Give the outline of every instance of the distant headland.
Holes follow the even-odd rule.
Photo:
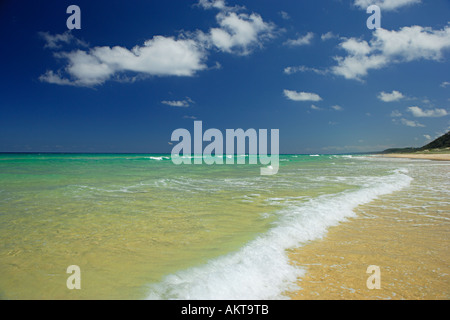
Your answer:
[[[387,149],[381,152],[382,156],[401,158],[415,158],[419,159],[440,160],[450,161],[450,130],[447,133],[438,138],[424,146],[419,148],[408,147],[406,148],[395,148]]]

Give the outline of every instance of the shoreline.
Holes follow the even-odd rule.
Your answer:
[[[301,247],[289,250],[288,255],[292,264],[305,269],[305,275],[297,280],[298,289],[284,294],[294,300],[450,300],[450,236],[448,232],[450,216],[450,202],[440,200],[447,192],[443,187],[439,189],[423,189],[429,177],[416,174],[414,184],[407,188],[381,197],[371,202],[353,209],[356,215],[329,229],[323,238],[309,242]],[[370,275],[366,269],[372,265],[379,266],[381,277],[381,289],[369,289],[366,284]],[[438,184],[445,183],[445,180],[436,180]]]
[[[443,228],[439,229],[427,226],[422,227],[421,233],[414,225],[419,221],[408,221],[407,216],[403,217],[401,222],[391,217],[365,217],[358,211],[358,216],[329,229],[328,234],[323,238],[289,252],[289,257],[294,264],[306,268],[306,274],[296,282],[300,289],[294,292],[290,292],[286,295],[293,300],[450,300],[450,289],[448,249],[449,241],[445,239],[436,245],[438,235],[442,236],[447,231]],[[380,267],[381,289],[369,289],[366,283],[371,274],[367,273],[367,268],[372,264]],[[428,239],[430,235],[433,240]]]
[[[429,160],[446,161],[450,161],[450,154],[412,154],[407,153],[403,154],[387,154],[379,155],[379,157],[392,158],[399,158],[418,159]]]

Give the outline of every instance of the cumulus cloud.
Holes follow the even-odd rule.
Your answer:
[[[232,8],[227,6],[224,0],[199,0],[198,5],[204,8],[205,9],[217,9],[221,10],[232,9]]]
[[[321,101],[322,99],[318,94],[306,92],[300,92],[289,90],[283,90],[284,94],[287,99],[294,101]]]
[[[286,45],[293,46],[298,46],[309,45],[314,37],[314,33],[310,32],[309,31],[306,35],[298,37],[297,39],[291,39],[287,40],[284,44]]]
[[[330,69],[336,75],[343,76],[348,79],[353,79],[360,80],[367,75],[369,70],[374,70],[383,68],[391,64],[397,63],[408,62],[421,59],[438,61],[442,60],[444,50],[450,49],[450,25],[441,30],[434,30],[427,27],[413,26],[411,27],[404,27],[397,31],[386,30],[381,28],[374,31],[373,36],[370,42],[354,38],[346,39],[340,43],[340,48],[346,51],[347,55],[343,57],[334,57],[338,64]]]
[[[204,61],[206,58],[206,53],[194,40],[188,39],[176,39],[172,37],[155,36],[151,39],[146,41],[143,46],[136,46],[130,50],[126,48],[118,46],[112,47],[94,47],[88,51],[78,50],[70,52],[64,52],[56,54],[57,57],[67,60],[67,65],[64,70],[67,75],[67,78],[62,77],[60,72],[56,73],[52,71],[48,71],[39,78],[42,81],[59,84],[70,84],[80,86],[93,86],[101,84],[112,78],[115,74],[128,71],[153,76],[192,76],[197,72],[206,68]]]
[[[242,55],[248,55],[256,48],[260,48],[265,41],[274,37],[276,28],[274,24],[263,20],[259,14],[255,13],[250,14],[242,12],[246,8],[241,6],[228,6],[224,0],[199,0],[198,5],[205,9],[216,9],[219,11],[216,15],[216,20],[219,26],[211,29],[207,32],[199,31],[195,32],[197,40],[201,42],[206,48],[215,48],[220,51],[230,53]]]
[[[381,55],[365,56],[367,55],[350,55],[346,57],[335,57],[336,62],[337,60],[338,65],[331,68],[332,72],[337,75],[345,77],[346,79],[350,79],[361,80],[361,78],[367,76],[369,69],[380,69],[384,67],[388,64],[389,60],[385,57]]]
[[[395,10],[402,7],[411,5],[416,4],[421,2],[421,0],[355,0],[353,4],[364,10],[365,10],[371,5],[377,5],[381,8],[380,9],[388,11]]]
[[[247,55],[251,53],[254,48],[261,47],[264,41],[273,37],[275,26],[271,23],[265,22],[260,15],[255,13],[250,14],[225,11],[217,14],[216,18],[220,27],[210,29],[209,34],[201,36],[206,42],[211,44],[221,51],[230,53],[234,53],[242,55]]]
[[[84,86],[88,87],[100,85],[109,80],[124,81],[131,81],[148,76],[171,76],[188,77],[193,76],[200,71],[208,69],[206,62],[210,48],[215,48],[221,51],[234,54],[247,55],[251,53],[254,48],[261,47],[265,40],[274,37],[275,26],[271,23],[265,22],[259,14],[238,13],[245,8],[239,6],[229,7],[224,0],[200,0],[197,5],[205,9],[215,9],[219,11],[216,16],[219,27],[211,28],[207,33],[198,30],[194,32],[181,34],[177,37],[169,37],[158,35],[131,49],[119,46],[112,46],[94,47],[88,50],[78,50],[70,52],[57,52],[54,56],[66,62],[66,66],[57,71],[47,70],[39,79],[44,82],[63,85]],[[46,41],[46,47],[54,49],[61,49],[61,44],[75,41],[72,35],[67,32],[61,35],[50,35],[46,33],[40,34]],[[138,76],[130,77],[125,74],[130,72]]]
[[[378,96],[379,99],[385,102],[391,102],[400,100],[404,98],[403,94],[400,92],[395,90],[391,92],[393,93],[380,92],[380,93]]]
[[[446,81],[445,81],[441,83],[440,87],[445,88],[448,86],[450,86],[450,82]]]
[[[413,106],[406,109],[410,112],[411,112],[414,117],[443,117],[447,115],[448,115],[448,113],[445,109],[441,109],[437,108],[436,109],[424,110],[419,107],[415,106]]]

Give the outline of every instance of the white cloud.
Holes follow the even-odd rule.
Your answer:
[[[389,11],[397,9],[406,6],[419,3],[422,1],[420,0],[354,0],[354,4],[364,10],[365,10],[371,5],[377,5],[383,10]]]
[[[347,79],[361,80],[361,78],[367,76],[369,69],[380,69],[384,67],[388,64],[388,59],[380,55],[366,56],[355,56],[351,55],[344,58],[340,57],[335,57],[335,59],[338,63],[338,65],[331,68],[332,72],[337,75],[343,76]]]
[[[301,65],[303,66],[294,66],[286,67],[283,72],[286,74],[293,74],[299,72],[313,72],[317,74],[321,74],[322,75],[328,73],[328,70],[323,70],[315,68],[308,67]]]
[[[229,7],[226,5],[224,0],[199,0],[198,5],[204,8],[205,9],[211,9],[228,10],[233,8]]]
[[[78,85],[82,86],[81,82],[79,81],[72,81],[68,79],[63,78],[60,73],[56,73],[51,70],[47,70],[45,74],[41,75],[39,78],[40,81],[49,83],[54,84],[63,85],[67,85],[78,86]]]
[[[450,82],[445,81],[443,82],[442,82],[440,86],[444,88],[447,88],[445,87],[450,86]]]
[[[195,102],[188,97],[185,97],[187,98],[183,100],[165,101],[161,101],[161,103],[174,107],[189,107],[191,103],[193,103]]]
[[[350,54],[355,56],[364,55],[364,56],[370,53],[371,52],[371,48],[367,42],[365,41],[361,41],[357,39],[353,38],[350,38],[341,43],[340,46]]]
[[[435,60],[440,60],[442,57],[442,52],[446,49],[450,49],[450,26],[445,27],[443,30],[434,30],[427,27],[414,26],[410,27],[404,27],[398,31],[392,31],[378,28],[375,34],[375,38],[372,42],[372,50],[378,50],[392,59],[399,59],[403,61],[411,61],[420,59]]]
[[[259,14],[254,13],[250,14],[224,11],[218,13],[216,17],[220,28],[212,28],[207,35],[202,34],[201,38],[208,44],[212,44],[221,51],[235,54],[248,55],[255,47],[261,47],[264,41],[274,37],[275,26],[271,23],[265,22]]]
[[[422,59],[439,61],[442,60],[443,51],[450,48],[450,25],[441,30],[434,30],[430,28],[418,26],[404,27],[397,31],[391,31],[383,29],[376,29],[370,42],[353,38],[345,39],[339,46],[347,52],[346,57],[334,57],[338,64],[330,69],[334,74],[343,76],[348,79],[354,79],[358,80],[367,75],[369,70],[383,68],[390,64],[413,61]]]
[[[299,67],[286,67],[283,72],[286,74],[292,74],[297,72],[297,68]]]
[[[321,108],[316,106],[317,105],[312,104],[311,107],[312,110],[323,110]]]
[[[322,99],[320,96],[314,93],[303,92],[299,92],[290,90],[284,90],[284,94],[289,100],[296,101],[321,101]]]
[[[391,112],[390,116],[393,117],[400,117],[403,115],[397,110],[395,110]]]
[[[279,14],[282,18],[282,19],[287,20],[289,20],[291,18],[289,14],[288,13],[284,11],[280,11]]]
[[[343,111],[343,108],[342,107],[338,105],[335,105],[331,107],[333,110],[338,111]]]
[[[284,44],[286,45],[293,46],[298,46],[309,45],[314,37],[314,33],[310,32],[309,31],[306,35],[298,37],[297,39],[291,39],[287,40]]]
[[[67,45],[71,43],[73,43],[76,45],[86,47],[89,45],[87,43],[74,37],[71,33],[70,31],[67,31],[62,34],[57,34],[53,35],[48,32],[39,32],[38,34],[46,43],[43,48],[54,49],[58,49],[62,48],[63,44]]]
[[[445,109],[441,109],[435,108],[437,109],[424,110],[419,107],[415,106],[411,107],[410,106],[407,110],[412,113],[414,117],[443,117],[447,115],[448,115],[448,113]]]
[[[391,102],[400,100],[404,98],[403,94],[400,92],[395,90],[391,92],[393,93],[380,92],[380,93],[378,96],[379,99],[385,102]]]
[[[411,127],[425,127],[424,125],[420,123],[415,121],[409,120],[403,118],[400,120],[403,125]]]
[[[321,40],[324,41],[329,40],[335,38],[339,37],[337,36],[339,35],[336,35],[332,32],[331,31],[321,35]]]
[[[143,46],[137,46],[130,50],[126,48],[118,46],[112,47],[95,47],[88,51],[79,50],[68,53],[64,52],[55,56],[68,60],[68,64],[64,70],[69,77],[63,78],[60,72],[47,71],[47,73],[40,77],[41,81],[60,84],[69,84],[81,86],[93,86],[101,84],[108,80],[116,74],[129,71],[154,76],[193,76],[198,71],[205,69],[206,65],[202,62],[206,59],[206,53],[194,40],[188,39],[175,39],[171,37],[156,36],[151,39],[146,41]]]
[[[433,138],[429,135],[425,135],[427,134],[423,135],[427,140],[431,140]]]
[[[196,31],[196,39],[204,46],[208,48],[213,47],[224,52],[242,55],[247,55],[251,53],[254,48],[262,47],[265,40],[273,38],[276,30],[274,23],[265,22],[259,14],[255,13],[248,14],[239,12],[246,8],[239,6],[229,7],[224,0],[200,0],[198,5],[206,9],[210,9],[214,8],[219,10],[216,16],[216,20],[219,26],[211,29],[206,33],[202,31]]]
[[[225,52],[243,55],[248,55],[255,47],[261,47],[264,41],[274,36],[275,26],[271,23],[267,23],[256,13],[249,14],[237,12],[245,8],[237,6],[231,7],[227,6],[224,0],[200,0],[197,5],[205,9],[215,9],[220,11],[216,16],[219,27],[210,29],[208,34],[198,30],[194,32],[182,34],[178,37],[155,36],[141,45],[130,49],[119,46],[112,46],[95,47],[88,50],[78,50],[70,52],[61,52],[54,55],[66,61],[66,66],[58,71],[49,70],[38,78],[42,81],[62,85],[85,86],[94,86],[103,84],[106,80],[127,81],[132,81],[150,76],[180,76],[188,77],[193,76],[200,71],[208,69],[205,63],[209,50],[213,47]],[[75,40],[71,34],[66,32],[62,35],[52,36],[46,33],[40,33],[46,41],[46,47],[54,49],[60,48],[62,43],[68,43]],[[130,78],[125,73],[131,72],[136,75]],[[216,63],[215,69],[221,65]]]
[[[186,103],[186,101],[161,101],[161,103],[174,107],[189,107],[189,104]]]

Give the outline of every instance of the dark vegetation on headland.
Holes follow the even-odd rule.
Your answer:
[[[406,148],[393,148],[385,150],[381,152],[382,154],[401,153],[450,153],[450,130],[447,133],[438,138],[424,146],[419,148],[408,147]]]

